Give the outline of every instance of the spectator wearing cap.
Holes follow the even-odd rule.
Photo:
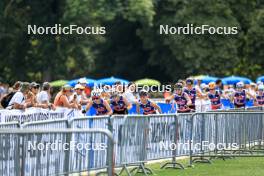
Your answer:
[[[26,109],[28,107],[32,106],[31,104],[26,102],[25,99],[26,101],[26,95],[27,95],[29,91],[29,86],[31,85],[27,82],[21,83],[20,81],[20,88],[18,90],[11,99],[6,109]]]
[[[37,94],[37,99],[36,97],[37,102],[37,106],[43,108],[53,108],[53,104],[51,103],[50,102],[51,94],[50,96],[51,84],[50,86],[49,82],[44,82],[42,86],[42,90]]]
[[[70,102],[74,102],[75,99],[78,105],[78,108],[81,109],[81,105],[86,104],[87,104],[89,100],[88,99],[87,97],[83,95],[83,93],[84,87],[80,84],[76,84],[74,88],[74,92],[75,91],[71,97],[70,98]]]
[[[76,100],[75,100],[72,102],[69,101],[69,97],[72,95],[73,91],[71,86],[67,85],[63,86],[60,92],[58,92],[55,98],[54,102],[54,106],[57,107],[73,108],[78,109],[78,105]]]
[[[78,84],[82,85],[84,88],[84,90],[82,94],[83,94],[83,98],[85,95],[85,97],[90,96],[91,92],[91,89],[88,85],[87,87],[88,82],[87,82],[86,78],[80,78],[78,82]]]

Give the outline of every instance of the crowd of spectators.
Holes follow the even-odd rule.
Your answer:
[[[52,87],[48,81],[41,84],[34,82],[22,82],[18,81],[11,87],[7,87],[9,86],[0,82],[0,95],[2,108],[9,109],[18,109],[23,110],[31,107],[35,107],[54,110],[58,107],[71,108],[87,111],[90,107],[94,107],[100,115],[106,113],[127,113],[127,110],[130,109],[132,104],[138,105],[137,109],[141,108],[145,111],[154,113],[161,110],[149,97],[149,93],[144,91],[139,91],[135,83],[131,82],[126,86],[122,85],[121,82],[117,82],[111,87],[104,85],[98,90],[87,91],[87,83],[85,79],[80,79],[74,87],[67,85],[62,86],[58,92],[51,93]],[[215,83],[203,84],[198,80],[196,84],[194,84],[194,80],[188,79],[184,80],[179,80],[174,86],[174,91],[164,93],[164,102],[170,103],[174,103],[178,106],[178,110],[182,108],[183,112],[189,112],[189,110],[195,110],[195,104],[196,100],[203,100],[211,102],[212,106],[212,109],[221,109],[222,105],[220,99],[227,99],[234,103],[237,108],[245,106],[245,100],[250,99],[254,102],[254,105],[264,105],[264,87],[262,82],[246,84],[240,82],[234,85],[222,85],[221,80],[217,80]],[[109,109],[110,106],[112,110]]]

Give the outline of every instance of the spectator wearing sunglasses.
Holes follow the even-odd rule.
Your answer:
[[[37,107],[37,102],[36,98],[37,94],[39,91],[39,89],[40,85],[35,82],[33,82],[29,84],[29,90],[30,90],[26,96],[26,103],[30,104],[31,107]]]

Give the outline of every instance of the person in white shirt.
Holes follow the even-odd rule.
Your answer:
[[[25,109],[30,106],[31,106],[31,105],[25,102],[26,98],[27,93],[28,95],[29,89],[29,85],[31,85],[27,82],[25,82],[21,84],[19,91],[17,91],[11,99],[6,109]]]
[[[89,101],[89,99],[83,94],[83,90],[86,88],[84,87],[80,84],[76,84],[74,88],[75,92],[73,94],[70,98],[70,102],[73,102],[75,99],[78,105],[79,109],[81,109],[81,106],[88,103]]]
[[[135,89],[136,91],[136,87],[135,83],[131,82],[128,84],[128,87],[124,93],[123,96],[126,98],[129,103],[133,104],[137,104],[138,100],[137,101],[135,94],[134,96]]]
[[[50,96],[51,98],[50,93],[51,86],[48,82],[44,82],[42,86],[42,91],[40,91],[37,95],[37,107],[46,108],[52,108],[53,106],[50,102]]]

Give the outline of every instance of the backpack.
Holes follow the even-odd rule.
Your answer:
[[[3,97],[1,101],[1,104],[3,108],[6,108],[14,95],[16,92],[10,92],[10,93]]]

